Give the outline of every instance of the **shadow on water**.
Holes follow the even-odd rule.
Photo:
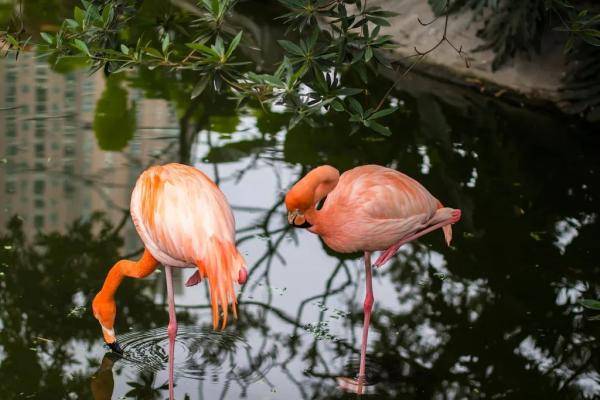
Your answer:
[[[333,116],[287,131],[288,116],[253,105],[236,110],[234,103],[208,92],[190,102],[189,95],[195,77],[141,69],[126,76],[86,76],[86,72],[67,68],[58,75],[43,62],[24,54],[20,61],[1,60],[0,71],[5,87],[0,99],[0,114],[0,183],[2,194],[0,253],[0,391],[3,399],[121,398],[166,399],[166,307],[162,273],[143,280],[126,280],[119,290],[117,325],[126,353],[122,359],[106,353],[88,304],[116,259],[138,255],[141,246],[127,215],[129,192],[139,172],[151,163],[181,161],[198,166],[220,184],[236,214],[238,243],[251,268],[239,299],[240,318],[221,334],[210,330],[210,308],[203,285],[184,289],[185,276],[176,275],[175,289],[178,318],[182,325],[176,348],[176,393],[178,398],[292,398],[315,399],[355,398],[337,388],[336,378],[356,374],[362,318],[363,280],[358,256],[335,254],[308,232],[290,230],[286,222],[281,196],[305,171],[324,162],[343,170],[367,163],[386,165],[415,177],[448,205],[463,209],[463,220],[456,226],[453,247],[445,248],[440,232],[405,247],[393,263],[375,272],[375,308],[369,345],[368,372],[373,398],[592,398],[600,396],[599,322],[576,302],[582,298],[600,298],[598,154],[600,139],[589,127],[577,126],[558,117],[513,106],[413,76],[402,83],[390,101],[401,109],[388,120],[394,134],[389,139],[362,132],[349,136],[345,118]],[[254,28],[265,43],[272,43],[278,28],[260,19]],[[372,91],[383,94],[390,81],[374,77]],[[32,25],[49,17],[32,15]]]

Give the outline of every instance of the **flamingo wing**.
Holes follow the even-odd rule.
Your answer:
[[[406,175],[391,169],[375,165],[368,165],[355,168],[342,174],[337,186],[330,194],[323,207],[322,221],[328,222],[319,226],[319,230],[328,245],[338,251],[347,252],[362,250],[383,250],[404,238],[426,228],[437,221],[442,214],[437,212],[443,205],[419,183]],[[448,226],[443,229],[447,242],[451,237],[451,228]]]
[[[179,164],[166,164],[168,165],[151,167],[139,177],[131,198],[131,212],[134,223],[142,240],[151,253],[164,264],[178,266],[194,264],[205,259],[211,253],[211,239],[234,244],[234,218],[223,194],[207,176],[195,168]]]
[[[236,315],[236,299],[233,284],[245,269],[245,263],[235,246],[235,226],[232,212],[222,192],[208,177],[196,168],[179,164],[168,164],[149,168],[138,179],[131,198],[131,214],[137,230],[146,247],[157,260],[166,265],[184,267],[194,264],[198,269],[198,278],[207,278],[210,289],[211,303],[213,314],[213,327],[217,327],[220,316],[219,307],[223,310],[222,329],[226,326],[228,311],[227,305],[231,302],[234,315]]]
[[[398,171],[375,165],[368,165],[352,169],[342,175],[338,184],[339,193],[336,193],[337,200],[343,203],[345,207],[350,207],[369,219],[403,219],[423,215],[427,218],[431,218],[438,208],[439,201],[434,197],[417,181]]]

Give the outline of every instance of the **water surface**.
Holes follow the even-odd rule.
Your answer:
[[[287,114],[254,106],[236,108],[234,103],[208,93],[193,103],[188,98],[190,81],[167,80],[156,71],[141,71],[124,76],[89,75],[82,69],[53,70],[46,62],[23,53],[18,62],[8,58],[0,62],[0,197],[0,391],[3,399],[166,399],[167,312],[163,272],[143,280],[126,280],[118,292],[117,329],[126,351],[123,359],[107,353],[89,306],[109,267],[120,258],[137,257],[142,247],[128,216],[129,195],[137,176],[147,165],[177,161],[197,166],[217,182],[235,210],[238,244],[249,265],[250,275],[239,297],[239,319],[222,332],[213,332],[205,284],[185,288],[189,270],[175,275],[177,314],[181,327],[176,346],[176,397],[194,399],[312,399],[355,398],[337,388],[336,377],[357,374],[364,285],[361,255],[336,255],[311,233],[288,228],[282,196],[309,169],[327,162],[343,171],[370,162],[395,168],[417,179],[446,204],[464,211],[449,249],[438,231],[404,247],[394,261],[374,273],[375,305],[367,352],[372,398],[495,398],[596,398],[600,396],[599,321],[576,302],[582,298],[600,298],[599,137],[593,129],[546,112],[529,110],[412,75],[401,83],[389,101],[401,109],[387,120],[394,134],[388,139],[365,131],[351,135],[343,116],[322,118],[314,128],[303,123],[289,132]],[[383,93],[391,83],[382,76],[372,82],[373,92]],[[267,42],[281,27],[260,22]],[[109,105],[119,104],[126,114]]]

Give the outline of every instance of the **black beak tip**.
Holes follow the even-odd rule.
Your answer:
[[[118,341],[114,341],[116,342],[106,344],[112,352],[122,355],[123,353],[123,351]]]
[[[305,220],[305,222],[299,225],[297,224],[291,224],[295,227],[298,228],[302,228],[306,229],[312,227],[312,224]]]

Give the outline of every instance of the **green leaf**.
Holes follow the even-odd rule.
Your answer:
[[[399,15],[400,14],[392,11],[379,10],[375,10],[377,11],[370,11],[369,14],[374,15],[381,17],[389,18],[390,17],[394,17]]]
[[[376,25],[381,26],[387,26],[387,27],[391,26],[391,25],[388,20],[384,18],[378,17],[372,15],[368,15],[367,18],[368,20]]]
[[[161,46],[163,54],[167,54],[166,53],[169,47],[170,42],[170,38],[168,34],[165,34],[162,40],[162,42]]]
[[[85,16],[85,11],[80,8],[76,6],[74,9],[74,18],[77,23],[81,26],[85,25],[84,24]]]
[[[6,38],[11,45],[15,47],[18,47],[18,42],[12,35],[8,34],[6,34]]]
[[[225,55],[224,54],[225,50],[224,47],[223,38],[222,40],[221,36],[217,36],[216,41],[215,39],[215,44],[216,45],[212,46],[218,55],[219,56]]]
[[[586,308],[594,310],[600,311],[600,302],[599,300],[589,299],[581,299],[577,302]]]
[[[370,116],[369,117],[368,119],[371,120],[377,119],[388,115],[393,113],[398,109],[396,108],[388,108],[386,109],[381,110],[377,112],[376,112]]]
[[[359,94],[363,92],[363,90],[358,88],[348,88],[344,87],[339,89],[334,92],[338,96],[353,96]]]
[[[125,44],[121,44],[120,47],[122,53],[128,55],[129,53],[129,49]]]
[[[371,120],[366,120],[363,122],[365,126],[377,132],[386,136],[391,136],[391,132],[389,128]]]
[[[298,56],[303,56],[304,54],[301,48],[297,45],[289,41],[285,40],[278,40],[278,42],[282,48],[283,48],[290,53],[291,53]]]
[[[41,37],[48,43],[51,44],[53,44],[54,40],[54,36],[45,32],[40,32]]]
[[[64,20],[70,28],[77,28],[79,27],[79,23],[73,19],[68,18]]]
[[[374,50],[374,56],[377,61],[381,64],[387,68],[392,69],[392,66],[390,62],[386,56],[378,50]]]
[[[364,112],[363,108],[359,102],[355,99],[352,97],[350,97],[347,99],[352,110],[354,110],[354,111],[362,116],[362,115]]]
[[[336,100],[331,103],[332,108],[336,111],[338,112],[342,112],[345,110],[344,106],[342,102],[336,99]]]
[[[103,10],[102,13],[102,20],[104,25],[107,25],[113,17],[114,15],[114,8],[108,5],[106,5]]]
[[[308,66],[305,64],[303,64],[292,76],[290,79],[290,83],[295,84],[297,80],[304,76],[308,70]]]
[[[239,44],[242,37],[242,31],[241,31],[232,39],[231,43],[230,43],[226,53],[226,58],[229,58],[233,52]]]
[[[144,50],[145,53],[153,57],[158,58],[163,58],[163,55],[156,49],[150,47],[146,47]]]
[[[373,51],[371,47],[369,46],[368,45],[365,51],[365,58],[364,56],[365,62],[369,62],[373,56]]]
[[[212,77],[210,74],[205,74],[196,84],[193,89],[191,95],[191,99],[193,99],[199,96],[205,89],[210,81]]]
[[[79,39],[74,39],[73,44],[73,46],[80,50],[83,54],[84,53],[88,55],[91,55],[87,45],[86,44],[86,43]]]
[[[190,48],[201,52],[208,55],[217,57],[220,55],[213,49],[208,47],[203,44],[199,43],[187,43],[186,46]]]

